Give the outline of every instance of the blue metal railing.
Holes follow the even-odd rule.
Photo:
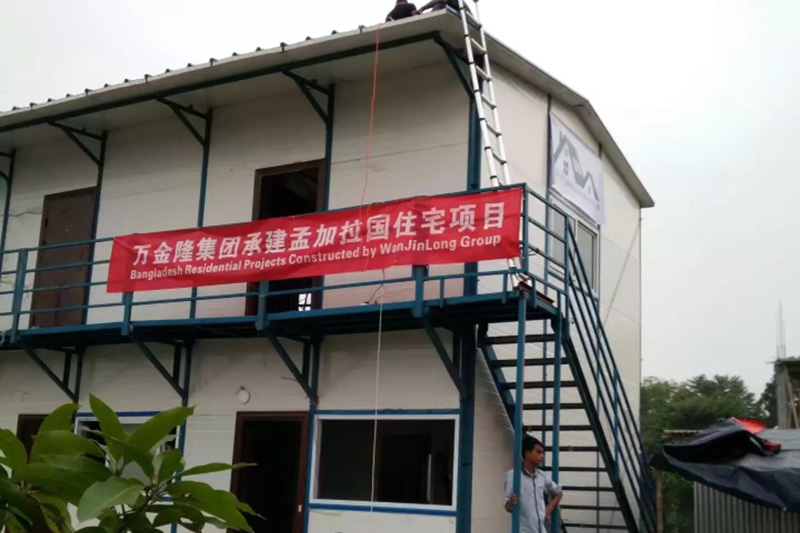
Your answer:
[[[123,332],[129,332],[135,309],[173,304],[188,304],[185,316],[174,311],[168,314],[177,321],[194,320],[190,308],[201,302],[255,298],[259,301],[257,323],[263,323],[267,300],[300,295],[315,296],[338,291],[412,283],[418,280],[412,276],[345,283],[327,283],[318,286],[281,290],[269,290],[267,282],[244,291],[235,289],[223,294],[196,294],[146,299],[132,293],[123,294],[116,301],[110,301],[107,294],[99,294],[97,288],[106,284],[106,274],[96,267],[110,264],[109,259],[96,259],[59,265],[38,266],[29,264],[42,253],[52,250],[90,246],[97,250],[99,244],[110,244],[113,238],[103,238],[93,240],[1,251],[0,258],[7,269],[0,274],[6,274],[5,283],[13,283],[13,288],[0,290],[0,318],[11,318],[11,325],[6,328],[12,341],[18,340],[21,332],[29,329],[23,318],[42,314],[78,311],[84,312],[83,326],[88,323],[90,310],[120,309],[119,318],[112,320],[105,316],[90,317],[94,324],[122,322]],[[478,276],[482,279],[491,278],[498,280],[498,291],[506,301],[516,288],[511,277],[526,275],[531,249],[521,243],[521,256],[523,264],[522,268],[437,275],[424,274],[423,285],[431,293],[431,286],[436,286],[434,300],[443,306],[447,299],[446,287],[448,280],[463,280]],[[86,297],[81,304],[33,308],[31,300],[38,294],[79,289],[86,290]],[[45,285],[38,278],[34,284],[31,277],[47,273],[80,269],[86,277],[84,282],[74,279],[66,283]],[[408,298],[408,305],[422,298],[421,293]],[[501,188],[518,188],[528,191],[524,184]],[[523,224],[522,235],[527,239],[527,225]],[[238,318],[246,317],[243,304]],[[7,268],[15,262],[17,267],[12,270]],[[351,306],[360,306],[363,302],[354,302]],[[237,318],[229,314],[221,318]],[[524,195],[526,210],[528,195]],[[71,326],[79,330],[81,325]],[[316,313],[326,309],[315,309]]]
[[[479,277],[482,281],[493,278],[496,282],[491,293],[468,297],[475,299],[492,296],[500,298],[503,303],[520,294],[517,285],[519,278],[527,280],[532,294],[552,295],[551,308],[558,309],[564,344],[572,343],[574,338],[583,349],[587,380],[596,394],[595,407],[602,426],[598,430],[608,441],[613,456],[611,474],[619,484],[627,482],[626,492],[641,511],[643,525],[651,522],[652,490],[644,459],[644,449],[636,420],[599,313],[599,301],[594,295],[568,214],[523,184],[504,188],[523,188],[523,197],[519,268],[434,275],[416,268],[411,276],[344,283],[327,283],[316,286],[274,291],[266,281],[249,290],[234,289],[229,293],[179,296],[143,300],[127,292],[115,301],[91,302],[92,289],[107,283],[96,267],[110,263],[105,259],[45,267],[28,266],[32,255],[48,250],[91,245],[96,250],[96,245],[113,241],[109,238],[0,252],[4,268],[16,259],[16,269],[0,272],[4,276],[15,275],[13,289],[0,290],[0,317],[10,317],[9,339],[16,342],[24,329],[21,318],[38,314],[71,311],[84,311],[84,325],[90,310],[119,308],[120,319],[107,322],[120,326],[123,334],[130,333],[135,309],[174,304],[189,304],[193,307],[200,302],[254,298],[258,301],[256,315],[250,317],[258,328],[267,322],[267,300],[286,296],[321,295],[332,292],[404,284],[412,285],[413,296],[384,306],[414,311],[425,305],[444,306],[451,301],[466,300],[466,296],[447,296],[447,281]],[[83,304],[32,310],[25,300],[40,293],[83,288],[87,294]],[[87,272],[87,281],[50,286],[27,286],[30,274],[84,268]],[[186,314],[164,322],[197,324],[209,320],[241,319],[245,316],[243,304],[239,315],[213,318],[195,318],[187,305]],[[565,230],[562,234],[551,227],[552,215],[563,217]],[[560,365],[556,365],[554,404],[558,404]],[[557,450],[559,411],[555,408],[553,438]],[[321,316],[341,312],[341,307],[312,310]],[[536,206],[545,212],[544,222],[534,214]],[[287,311],[283,316],[304,314],[309,311]],[[363,302],[352,302],[351,306],[364,307]],[[433,293],[433,297],[425,298],[425,292]],[[92,272],[95,279],[88,279],[88,272]],[[557,477],[557,452],[554,462]]]
[[[602,427],[600,428],[607,436],[613,455],[610,476],[623,485],[627,482],[626,493],[632,496],[638,509],[643,531],[655,531],[655,514],[654,491],[648,472],[646,453],[635,413],[631,406],[626,389],[622,383],[619,369],[613,355],[606,331],[600,316],[600,302],[593,292],[583,259],[579,253],[577,240],[571,225],[566,224],[567,239],[566,254],[568,263],[575,266],[565,272],[567,291],[572,294],[567,307],[574,317],[575,332],[583,351],[583,355],[589,368],[590,385],[596,393],[595,409]]]

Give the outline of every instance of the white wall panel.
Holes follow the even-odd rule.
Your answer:
[[[474,533],[488,533],[508,531],[510,527],[510,517],[502,508],[504,493],[504,482],[507,471],[513,467],[513,435],[510,423],[488,368],[482,356],[478,354],[476,381],[473,489],[473,509],[472,516]]]
[[[411,531],[418,533],[447,533],[455,531],[456,517],[387,513],[379,512],[357,511],[320,510],[315,509],[310,512],[308,533],[330,533],[334,532],[351,533],[374,533],[378,531],[382,533],[407,533]]]
[[[547,158],[547,95],[500,67],[493,66],[493,74],[506,154],[511,168],[512,183],[525,182],[534,190],[542,194],[546,194]]]
[[[320,409],[373,409],[376,405],[376,374],[377,378],[377,409],[412,409],[459,408],[458,394],[443,364],[425,333],[420,331],[382,333],[380,363],[378,363],[378,338],[377,334],[339,337],[327,339],[322,348],[323,363],[320,368]],[[440,332],[445,347],[451,347],[450,336]]]

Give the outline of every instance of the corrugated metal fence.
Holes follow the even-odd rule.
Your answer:
[[[720,492],[701,484],[695,483],[695,497],[694,501],[695,519],[695,533],[800,533],[800,513],[784,513],[780,511],[756,505]]]

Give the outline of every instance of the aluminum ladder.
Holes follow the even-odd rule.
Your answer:
[[[485,32],[479,17],[479,0],[474,0],[475,11],[473,15],[466,4],[466,0],[459,0],[459,14],[462,22],[467,60],[469,67],[474,102],[480,125],[484,154],[486,158],[492,186],[509,185],[511,181],[501,129],[497,103],[494,89],[491,66],[489,59]],[[479,40],[475,39],[471,31],[471,27],[477,29]],[[478,65],[476,58],[480,59],[482,64]],[[492,118],[491,124],[488,119],[490,113]],[[500,171],[498,175],[498,164]]]

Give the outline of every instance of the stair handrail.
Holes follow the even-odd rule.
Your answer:
[[[626,458],[623,456],[623,466],[632,485],[632,489],[637,500],[643,500],[647,507],[641,510],[646,511],[650,520],[655,506],[648,495],[652,496],[652,490],[643,491],[642,489],[652,489],[652,483],[648,477],[645,459],[646,450],[625,388],[621,384],[619,379],[620,373],[612,352],[605,328],[599,315],[598,308],[599,301],[591,291],[587,272],[578,248],[577,241],[571,224],[565,224],[568,243],[565,247],[565,254],[569,254],[572,268],[565,275],[565,280],[571,280],[574,275],[578,286],[571,288],[582,296],[597,342],[597,347],[590,339],[598,367],[598,373],[602,378],[602,382],[595,376],[599,396],[605,405],[605,400],[602,396],[603,392],[618,399],[622,397],[623,403],[619,411],[625,427],[615,427],[622,436],[623,447],[628,448],[625,455],[633,455],[631,463],[638,464],[638,481],[645,485],[637,487],[628,471]],[[614,375],[613,384],[610,388],[605,377],[602,373],[601,363],[609,373]],[[611,411],[606,407],[607,416],[611,420]],[[618,445],[621,441],[615,433],[614,437]],[[585,328],[589,329],[584,316],[582,316]],[[591,305],[586,302],[586,298],[591,298]],[[579,314],[574,313],[576,321]],[[565,283],[568,287],[575,284]],[[610,394],[609,389],[615,394]]]

